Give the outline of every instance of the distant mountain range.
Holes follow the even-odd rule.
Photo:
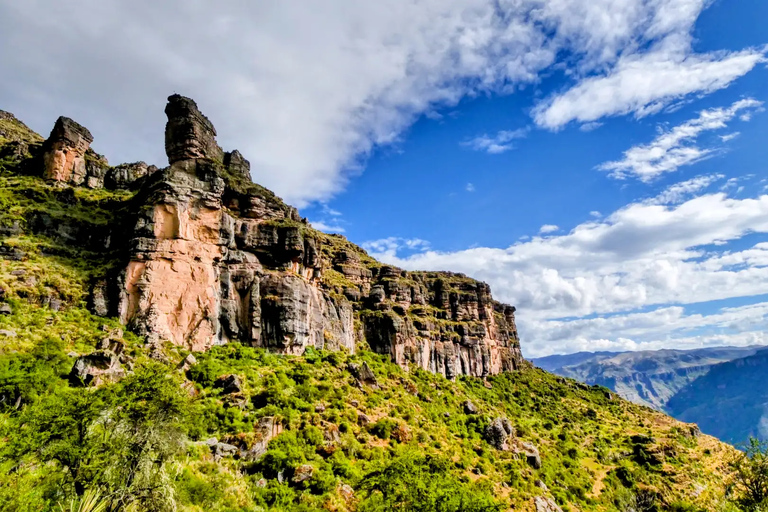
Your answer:
[[[532,360],[535,365],[557,374],[587,383],[605,386],[631,401],[657,409],[684,421],[697,423],[704,432],[731,443],[742,443],[752,436],[768,439],[768,387],[764,385],[768,372],[768,348],[760,346],[743,347],[719,347],[688,350],[667,350],[628,352],[583,352],[566,355],[556,355]]]

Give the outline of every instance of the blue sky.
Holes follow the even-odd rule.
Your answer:
[[[459,270],[490,283],[496,297],[516,305],[524,352],[529,356],[578,351],[768,343],[768,111],[768,72],[766,61],[768,3],[758,0],[508,0],[441,0],[366,2],[330,0],[322,6],[299,0],[270,5],[245,5],[241,2],[116,2],[42,0],[0,5],[0,64],[13,79],[0,84],[0,107],[13,112],[44,134],[58,115],[70,115],[95,134],[94,148],[114,162],[140,160],[163,163],[163,106],[167,95],[175,91],[194,97],[219,130],[219,141],[226,149],[239,148],[252,163],[254,178],[298,206],[317,228],[341,232],[383,260],[408,268]]]

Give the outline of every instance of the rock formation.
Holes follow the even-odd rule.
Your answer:
[[[215,127],[191,99],[176,95],[168,97],[165,143],[169,166],[161,170],[142,162],[111,167],[88,148],[93,139],[87,129],[66,118],[60,118],[42,149],[42,175],[65,184],[136,191],[128,210],[104,237],[95,238],[122,256],[119,271],[94,285],[91,300],[94,313],[115,316],[151,343],[166,341],[197,351],[235,341],[285,354],[301,354],[308,348],[354,351],[360,342],[406,367],[418,367],[453,378],[459,375],[485,376],[518,368],[523,362],[512,307],[493,301],[489,286],[460,274],[441,272],[409,272],[377,262],[341,236],[317,232],[291,207],[250,179],[250,163],[236,150],[225,153],[217,143]]]
[[[108,165],[105,158],[90,150],[90,145],[93,140],[91,133],[84,127],[67,117],[59,117],[49,137],[43,144],[43,177],[49,180],[77,185],[84,185],[90,188],[101,188]]]
[[[176,94],[169,97],[165,111],[168,118],[165,136],[165,146],[168,157],[171,164],[179,161],[202,158],[222,162],[224,154],[222,150],[215,141],[216,132],[214,127],[207,117],[200,112],[195,102],[188,98]]]

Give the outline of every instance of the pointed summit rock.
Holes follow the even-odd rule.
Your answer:
[[[224,155],[223,151],[216,141],[216,131],[213,125],[206,116],[201,113],[194,100],[175,94],[169,97],[165,112],[168,118],[165,133],[165,146],[170,165],[180,160],[194,159],[208,159],[222,162]]]
[[[86,165],[85,154],[94,139],[88,129],[69,118],[61,116],[56,122],[49,137],[44,143],[43,156],[43,178],[61,182],[82,182],[86,174]]]
[[[231,174],[241,177],[251,182],[250,169],[250,162],[244,158],[242,154],[237,150],[233,150],[235,151],[224,153],[224,165]]]

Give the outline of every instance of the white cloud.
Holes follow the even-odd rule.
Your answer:
[[[633,113],[639,118],[657,112],[674,101],[693,93],[708,93],[727,87],[734,80],[751,71],[754,66],[766,59],[761,51],[749,50],[727,54],[721,53],[702,55],[690,55],[688,47],[678,48],[662,44],[659,48],[644,54],[631,54],[623,56],[607,75],[586,77],[569,90],[542,103],[534,109],[534,120],[540,126],[551,129],[557,129],[574,120],[583,123],[588,123],[605,117]],[[678,34],[671,38],[678,41]]]
[[[594,210],[589,213],[591,217],[598,218],[598,219],[602,217],[602,213],[598,211]]]
[[[382,256],[382,259],[396,259],[399,251],[427,251],[430,247],[429,242],[418,238],[410,239],[395,237],[388,237],[388,238],[366,242],[362,244],[362,247],[371,253]]]
[[[721,317],[681,320],[686,316],[681,308],[670,308],[670,304],[691,304],[764,294],[768,288],[768,242],[749,242],[744,237],[750,233],[768,234],[768,195],[742,199],[729,198],[724,192],[690,198],[679,204],[657,204],[678,201],[688,194],[701,189],[717,176],[692,180],[669,190],[664,200],[633,203],[600,220],[589,221],[560,236],[535,237],[528,241],[520,241],[505,249],[482,247],[453,252],[442,252],[426,249],[406,257],[400,256],[395,246],[384,252],[372,251],[378,257],[405,268],[434,270],[445,269],[462,272],[490,283],[495,297],[518,306],[521,336],[526,340],[527,354],[541,354],[594,346],[626,347],[621,344],[664,343],[669,347],[716,339],[720,342],[739,333],[717,331]],[[556,334],[564,329],[581,329],[583,325],[613,326],[601,332],[597,329],[580,331],[582,336],[569,341]],[[630,328],[630,322],[659,317],[659,330]],[[671,325],[669,315],[677,315],[680,332],[661,339],[664,323]],[[657,308],[657,313],[636,313],[641,308]],[[712,327],[708,333],[699,333],[695,330],[705,325]],[[596,315],[614,317],[609,320],[583,318]],[[757,338],[745,334],[733,343]],[[741,241],[738,249],[733,243]]]
[[[734,132],[733,133],[722,135],[718,137],[724,142],[727,142],[736,138],[740,135],[740,132]]]
[[[747,72],[760,57],[756,51],[691,56],[685,44],[672,61],[657,58],[663,53],[640,54],[638,48],[664,46],[674,39],[687,41],[705,0],[502,0],[445,0],[362,2],[353,0],[254,2],[223,0],[213,3],[182,1],[30,0],[0,3],[0,68],[12,79],[0,81],[3,105],[41,132],[48,132],[58,114],[67,114],[89,127],[96,137],[94,147],[115,162],[143,159],[163,164],[164,97],[175,91],[195,98],[218,129],[220,142],[226,149],[239,148],[251,162],[255,179],[298,205],[327,198],[342,189],[374,146],[396,142],[400,133],[422,114],[433,114],[470,93],[510,93],[523,85],[537,83],[540,74],[557,67],[583,80],[536,115],[541,125],[558,126],[572,118],[588,122],[600,117],[647,106],[687,92],[708,92]],[[609,68],[607,76],[592,76]]]
[[[588,122],[590,123],[585,123],[580,126],[579,129],[584,132],[589,132],[594,130],[598,128],[604,124],[600,122]]]
[[[465,190],[468,192],[473,192],[475,191],[475,187],[474,184],[470,183],[467,183],[465,187]]]
[[[540,235],[541,234],[547,234],[555,232],[559,230],[560,228],[556,225],[549,224],[545,224],[544,226],[543,224],[539,230]]]
[[[553,348],[568,352],[604,350],[653,350],[663,348],[693,348],[705,346],[768,344],[768,303],[762,302],[741,307],[716,309],[712,314],[688,314],[683,307],[675,306],[658,308],[650,311],[621,315],[562,320],[535,321],[526,325],[529,338],[547,342],[532,348],[532,352],[547,353]]]
[[[706,175],[698,176],[688,180],[674,184],[668,187],[657,196],[647,202],[651,204],[678,204],[692,195],[702,191],[709,187],[713,183],[724,178],[723,174],[715,174],[711,175]]]
[[[757,109],[763,104],[755,99],[741,99],[727,108],[716,108],[702,111],[697,117],[660,134],[655,140],[648,144],[635,146],[625,151],[622,160],[603,163],[598,169],[611,171],[610,176],[619,179],[633,176],[644,182],[649,182],[662,174],[676,171],[679,167],[695,163],[712,155],[715,150],[711,148],[703,148],[693,144],[703,132],[722,129],[742,110]]]
[[[472,139],[462,142],[461,145],[468,147],[476,151],[483,151],[492,154],[499,154],[507,151],[513,148],[512,141],[516,139],[524,138],[529,130],[524,128],[510,131],[499,131],[495,136],[491,137],[486,134],[481,135]]]
[[[310,221],[310,224],[316,229],[324,232],[331,233],[344,233],[345,229],[337,224],[328,224],[322,221]]]

